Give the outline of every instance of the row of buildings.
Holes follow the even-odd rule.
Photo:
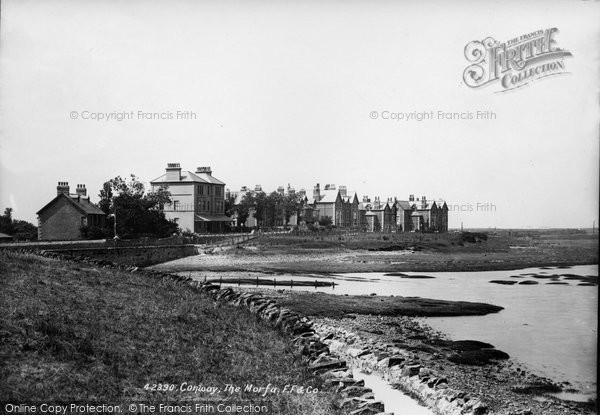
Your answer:
[[[416,198],[411,194],[407,200],[400,200],[395,197],[382,201],[378,196],[372,200],[366,195],[360,201],[356,192],[349,192],[345,186],[337,187],[333,184],[326,184],[323,188],[317,183],[313,189],[311,198],[303,188],[297,192],[293,188],[280,186],[276,191],[282,195],[297,194],[302,203],[301,209],[291,216],[288,225],[292,226],[318,223],[321,218],[326,217],[331,218],[332,224],[339,228],[345,228],[365,230],[371,232],[409,232],[416,231],[439,232],[448,232],[448,207],[444,200],[427,200],[426,196]],[[225,197],[233,197],[236,205],[241,203],[244,197],[262,192],[262,186],[256,185],[253,190],[243,186],[238,192],[227,192]],[[250,227],[258,226],[258,220],[252,213],[246,221],[245,226]],[[235,212],[231,218],[234,225],[239,226]],[[274,225],[284,225],[282,217],[280,221]]]
[[[291,187],[280,186],[276,191],[283,196],[295,195],[301,203],[297,211],[292,214],[287,225],[300,226],[315,224],[325,217],[331,218],[332,225],[339,228],[358,229],[373,232],[408,232],[415,231],[448,232],[448,207],[443,200],[429,200],[424,196],[415,198],[412,194],[406,201],[391,197],[384,201],[377,197],[372,200],[365,195],[360,200],[356,192],[348,191],[345,186],[325,185],[316,184],[311,195],[302,189],[297,192]],[[166,218],[175,221],[183,231],[191,231],[197,233],[221,233],[229,226],[241,226],[234,208],[231,217],[225,215],[225,200],[232,200],[234,205],[240,205],[245,196],[265,193],[259,184],[253,188],[243,187],[240,191],[232,192],[225,188],[225,183],[213,176],[211,167],[198,167],[195,172],[183,170],[179,163],[169,163],[163,174],[150,182],[153,192],[164,186],[170,191],[173,203],[163,208]],[[38,236],[40,240],[69,240],[82,238],[81,229],[86,226],[105,226],[106,214],[92,203],[83,184],[78,184],[75,193],[71,193],[67,182],[59,182],[55,198],[38,211]],[[258,226],[258,220],[251,211],[245,223],[246,228]],[[272,225],[285,225],[281,214],[280,219]]]

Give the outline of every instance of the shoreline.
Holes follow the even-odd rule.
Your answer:
[[[453,352],[439,346],[449,336],[434,330],[426,324],[410,317],[358,316],[348,319],[313,318],[318,329],[334,352],[346,357],[359,367],[376,374],[435,411],[440,397],[445,394],[444,390],[462,391],[489,409],[490,413],[500,415],[523,414],[539,415],[578,414],[596,414],[592,403],[562,400],[550,394],[567,387],[531,372],[526,366],[511,359],[491,359],[488,363],[475,365],[448,360]],[[414,372],[407,377],[402,373],[395,372],[388,362],[400,356],[410,362]]]
[[[599,265],[599,263],[594,261],[582,261],[578,262],[534,263],[534,262],[503,264],[496,264],[492,266],[485,264],[469,266],[452,266],[442,269],[441,266],[429,267],[425,264],[419,265],[415,265],[411,264],[406,266],[394,264],[388,267],[384,263],[379,266],[369,266],[370,270],[364,270],[358,265],[356,269],[352,269],[341,271],[321,271],[317,268],[308,267],[301,270],[284,267],[273,269],[267,267],[263,269],[259,268],[255,269],[240,267],[216,266],[204,266],[200,271],[197,266],[179,265],[164,265],[169,263],[163,263],[148,267],[150,269],[163,270],[177,273],[201,271],[215,273],[255,273],[267,275],[307,275],[305,274],[324,276],[359,273],[424,272],[480,272],[503,271],[516,271],[531,268],[554,267],[566,267]]]

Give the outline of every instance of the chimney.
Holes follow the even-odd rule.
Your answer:
[[[313,198],[317,201],[321,200],[320,199],[320,185],[318,182],[314,188],[313,193]]]
[[[348,196],[347,195],[347,190],[346,186],[339,186],[339,191],[342,197]]]
[[[197,173],[205,173],[209,175],[213,174],[210,166],[206,166],[204,167],[197,167],[196,172]]]
[[[368,203],[369,201],[369,200],[368,196],[364,195],[366,196],[363,196],[363,203]]]
[[[277,193],[281,194],[282,195],[284,194],[285,190],[286,189],[282,186],[279,186],[277,189]]]
[[[179,163],[168,163],[166,170],[166,181],[171,182],[175,181],[178,182],[181,180],[181,168]]]
[[[69,182],[58,182],[57,191],[57,195],[63,193],[69,196],[70,190],[68,183]]]
[[[422,196],[421,201],[421,205],[424,210],[427,206],[426,196],[425,198],[425,196]]]
[[[306,190],[304,189],[300,189],[299,192],[298,192],[301,197],[305,197],[306,195]]]
[[[411,194],[409,197],[409,201],[412,202],[414,202],[414,195]]]
[[[262,192],[262,186],[259,184],[258,183],[255,187],[255,192]]]
[[[247,186],[242,186],[241,188],[241,192],[247,192]]]
[[[77,184],[76,193],[78,196],[83,197],[87,196],[87,190],[85,186],[85,184]]]

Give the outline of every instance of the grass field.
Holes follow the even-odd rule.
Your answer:
[[[0,323],[0,395],[4,401],[20,403],[47,401],[77,401],[116,404],[141,400],[151,402],[217,399],[242,404],[247,400],[260,401],[260,394],[237,392],[231,395],[223,390],[226,384],[244,387],[246,383],[261,386],[269,384],[282,389],[288,384],[320,388],[319,379],[315,378],[288,345],[288,340],[245,310],[221,304],[198,293],[191,287],[139,273],[131,273],[110,269],[98,269],[84,264],[68,263],[31,255],[0,251],[0,310],[2,317]],[[266,399],[273,408],[269,413],[294,414],[333,414],[331,396],[325,393],[311,394],[268,394]],[[184,384],[220,388],[214,395],[179,390]],[[144,387],[156,384],[175,385],[174,390],[157,392]]]

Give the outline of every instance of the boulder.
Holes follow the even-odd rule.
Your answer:
[[[421,366],[419,365],[408,365],[403,368],[403,369],[401,373],[402,376],[414,376],[418,375],[421,368]]]

